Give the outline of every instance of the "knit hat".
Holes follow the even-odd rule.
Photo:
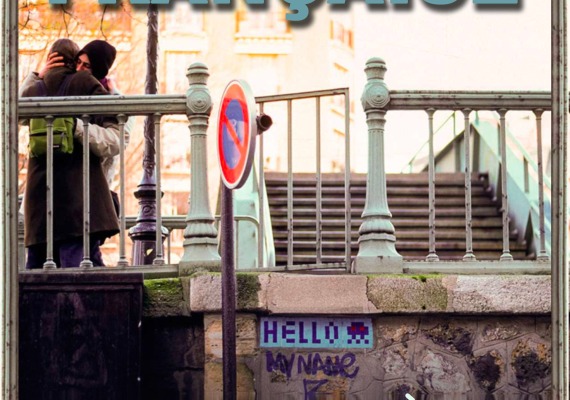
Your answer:
[[[79,47],[76,43],[71,40],[66,38],[62,38],[55,41],[50,48],[49,53],[57,52],[59,56],[63,57],[62,61],[66,67],[75,70],[75,62],[77,55],[79,51]]]
[[[84,46],[77,55],[77,57],[85,53],[88,56],[92,74],[96,78],[100,80],[106,76],[114,61],[116,56],[116,48],[107,42],[100,40],[93,40]]]

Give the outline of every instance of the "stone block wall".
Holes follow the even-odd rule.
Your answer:
[[[483,400],[532,399],[550,399],[550,319],[546,317],[516,317],[424,316],[377,316],[372,318],[374,329],[374,347],[368,350],[350,349],[302,349],[258,348],[259,330],[254,314],[241,314],[238,318],[237,352],[238,360],[238,399],[404,399],[407,392],[417,399],[479,399]],[[219,316],[210,315],[205,318],[205,399],[222,399],[221,320]]]
[[[318,276],[263,274],[238,274],[237,314],[237,399],[387,399],[404,399],[407,393],[416,399],[443,400],[463,399],[502,400],[513,399],[536,400],[550,399],[551,375],[550,276],[458,276],[444,275],[422,276]],[[143,323],[143,399],[223,399],[221,297],[219,274],[206,273],[193,276],[145,283],[145,307]],[[364,318],[372,322],[373,346],[367,349],[329,348],[285,348],[260,346],[260,322],[262,318],[304,318]]]

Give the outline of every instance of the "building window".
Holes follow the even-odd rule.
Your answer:
[[[244,3],[241,2],[236,14],[235,52],[239,54],[262,55],[271,55],[290,54],[292,50],[292,36],[286,20],[286,10],[277,3],[271,3],[270,9],[265,11],[253,11],[248,9]]]
[[[236,27],[237,33],[244,34],[250,36],[269,36],[289,33],[289,28],[286,21],[285,14],[285,10],[262,12],[253,12],[243,8],[238,10],[236,15],[237,19],[237,23]]]
[[[331,20],[330,25],[330,36],[331,40],[341,43],[351,49],[355,48],[354,47],[353,36],[353,30],[347,27],[342,23],[338,21]]]
[[[192,8],[188,2],[176,1],[168,11],[162,13],[165,31],[169,32],[186,33],[203,33],[204,29],[204,16],[203,12],[194,10]]]

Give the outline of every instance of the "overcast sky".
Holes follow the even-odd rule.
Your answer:
[[[470,0],[463,1],[463,5],[452,11],[440,11],[427,7],[423,1],[413,0],[414,6],[409,10],[395,10],[392,5],[383,10],[371,11],[361,2],[355,2],[357,14],[356,53],[359,58],[357,65],[363,64],[370,56],[381,56],[388,63],[389,73],[386,78],[391,89],[469,89],[550,90],[550,1],[540,0],[519,0],[524,4],[517,10],[498,10],[486,11],[478,10]]]

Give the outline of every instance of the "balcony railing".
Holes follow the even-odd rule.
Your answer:
[[[411,268],[444,271],[441,263],[407,263],[397,251],[396,233],[392,223],[387,196],[386,184],[384,134],[393,134],[384,130],[386,118],[393,111],[423,110],[427,115],[426,128],[428,143],[429,250],[425,257],[428,262],[440,261],[436,239],[436,197],[435,190],[437,157],[433,147],[434,113],[441,111],[461,112],[464,119],[463,159],[455,165],[464,165],[465,185],[465,254],[462,261],[449,264],[456,268],[472,271],[483,264],[468,264],[477,259],[473,251],[471,178],[474,164],[481,167],[480,156],[470,146],[475,113],[479,111],[496,111],[499,115],[497,145],[495,149],[500,172],[497,176],[495,191],[500,194],[503,226],[503,251],[498,261],[512,261],[509,244],[513,204],[509,200],[514,174],[510,173],[513,164],[512,147],[507,146],[506,116],[510,110],[530,110],[536,114],[538,158],[535,162],[522,148],[516,151],[522,155],[523,180],[517,184],[527,193],[532,193],[533,224],[538,226],[536,240],[538,259],[523,267],[548,269],[548,265],[538,265],[548,259],[546,227],[549,223],[544,203],[549,203],[543,170],[541,128],[540,119],[543,112],[551,109],[550,94],[545,92],[479,92],[389,91],[383,80],[385,65],[380,59],[371,59],[366,66],[368,80],[362,99],[368,126],[368,173],[365,206],[360,227],[357,254],[352,253],[354,241],[351,229],[351,201],[350,118],[348,89],[340,89],[261,97],[257,99],[261,113],[280,103],[284,108],[285,117],[280,119],[269,134],[277,135],[285,142],[287,183],[287,265],[277,270],[296,270],[300,268],[340,268],[358,273],[381,272],[403,272]],[[220,263],[216,225],[208,199],[206,138],[211,102],[206,82],[208,75],[206,66],[197,62],[190,67],[188,77],[190,83],[187,95],[111,96],[64,98],[38,98],[20,99],[18,109],[20,119],[35,117],[51,118],[68,115],[82,115],[85,122],[92,115],[116,116],[119,121],[121,136],[120,171],[120,202],[125,205],[126,192],[124,122],[128,116],[151,116],[156,132],[160,132],[161,118],[167,115],[187,115],[189,122],[189,136],[191,155],[190,207],[186,216],[163,216],[161,211],[161,145],[160,134],[154,138],[155,159],[153,165],[157,185],[151,207],[156,208],[154,240],[155,255],[152,264],[158,266],[170,263],[170,255],[163,252],[163,225],[167,225],[167,233],[174,229],[184,229],[183,253],[178,268],[180,273],[198,266],[214,266]],[[343,262],[331,264],[323,263],[322,214],[322,133],[323,115],[322,109],[323,98],[342,96],[347,106],[343,117],[344,135],[344,154],[343,158],[345,219],[344,246],[345,250]],[[294,106],[299,101],[306,115],[306,102],[312,102],[311,111],[313,117],[304,116],[304,123],[311,125],[315,133],[314,173],[315,189],[315,264],[302,266],[294,262],[294,219],[293,164]],[[265,158],[263,137],[260,137],[258,149],[258,213],[256,217],[236,216],[254,223],[257,241],[258,266],[268,268],[265,241],[271,228],[267,216],[264,183]],[[133,223],[132,218],[121,214],[117,267],[130,267],[126,253],[127,227]],[[84,235],[85,267],[89,267],[89,236]],[[90,217],[86,200],[84,214],[85,233],[89,231]],[[53,238],[49,233],[52,222],[48,221],[48,260],[53,248]],[[84,188],[88,193],[89,177],[85,173]],[[52,215],[53,205],[48,201],[47,216]],[[52,165],[52,156],[48,154],[48,165]],[[495,268],[509,268],[506,263]],[[511,267],[522,267],[519,262]]]

